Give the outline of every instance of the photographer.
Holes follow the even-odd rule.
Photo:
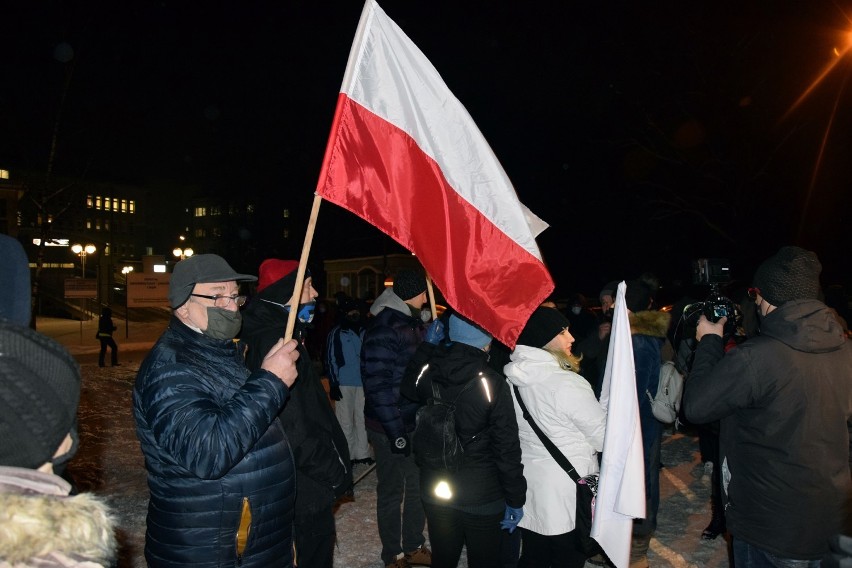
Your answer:
[[[847,423],[852,419],[852,345],[843,336],[835,318],[818,297],[821,266],[815,254],[797,247],[784,247],[758,267],[751,292],[761,319],[760,333],[724,355],[723,346],[724,317],[713,323],[701,316],[697,330],[698,345],[684,396],[685,416],[695,424],[721,420],[721,466],[728,531],[732,534],[734,562],[738,568],[753,566],[819,566],[819,559],[828,552],[829,537],[843,531],[844,516],[852,504]]]

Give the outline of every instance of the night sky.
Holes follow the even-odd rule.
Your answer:
[[[683,2],[451,1],[387,0],[379,4],[425,53],[484,133],[525,204],[552,226],[537,239],[562,295],[579,290],[594,295],[604,282],[652,270],[666,280],[690,280],[690,260],[702,257],[729,257],[735,277],[748,281],[759,261],[789,243],[816,250],[824,263],[824,283],[850,280],[849,182],[852,177],[852,101],[850,37],[852,5],[844,2],[802,1]],[[60,174],[141,185],[166,180],[199,187],[203,194],[256,193],[259,203],[286,203],[295,215],[308,215],[346,62],[363,3],[309,1],[263,2],[18,2],[4,8],[0,83],[0,167],[45,170],[58,111],[62,109],[54,169]],[[311,261],[395,250],[372,228],[330,203],[321,209]],[[837,64],[801,103],[796,101],[831,62]]]

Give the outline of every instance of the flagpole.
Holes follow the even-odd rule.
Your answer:
[[[289,341],[292,337],[299,305],[301,297],[307,260],[310,250],[318,216],[319,208],[323,198],[317,194],[315,194],[301,255],[294,288],[294,293],[289,303],[290,309],[284,336],[284,341]]]
[[[426,276],[426,280],[428,295],[429,302],[432,316],[432,320],[437,319],[436,307],[434,291],[433,287],[432,280],[429,274],[427,272]]]

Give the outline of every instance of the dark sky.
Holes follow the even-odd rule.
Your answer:
[[[425,53],[475,120],[503,164],[522,201],[552,225],[538,240],[562,294],[580,290],[594,295],[605,280],[633,277],[646,270],[689,281],[692,258],[730,257],[734,276],[748,281],[757,263],[787,243],[815,249],[823,260],[825,281],[849,280],[850,212],[852,86],[847,85],[852,56],[834,57],[848,45],[852,6],[845,2],[740,1],[578,2],[436,1],[388,0],[379,3]],[[0,98],[0,161],[20,168],[45,169],[58,109],[62,109],[55,167],[58,173],[134,183],[169,180],[198,186],[206,194],[246,192],[290,205],[295,215],[308,215],[340,84],[363,2],[302,0],[278,2],[129,1],[125,2],[19,2],[4,9]],[[375,230],[328,203],[322,208],[311,260],[348,255],[353,242],[386,249]],[[801,104],[790,110],[806,88],[832,60],[838,64]]]

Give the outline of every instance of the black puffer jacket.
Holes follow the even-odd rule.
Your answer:
[[[447,346],[422,343],[407,368],[401,387],[401,394],[423,406],[432,395],[432,380],[439,386],[442,397],[446,400],[457,400],[455,413],[456,427],[465,451],[461,469],[452,473],[442,470],[420,469],[421,497],[424,501],[482,514],[501,512],[506,504],[517,509],[525,504],[526,489],[516,417],[511,395],[505,378],[490,367],[484,351],[462,343],[453,343]],[[449,499],[437,499],[434,492],[438,482],[443,480],[450,484],[453,496]],[[477,382],[472,387],[461,393],[467,383],[473,380]],[[427,363],[429,368],[422,372]]]
[[[292,455],[277,415],[287,399],[288,389],[284,383],[266,370],[249,373],[234,341],[212,340],[174,319],[141,365],[133,392],[134,418],[147,469],[150,498],[148,510],[145,554],[149,566],[245,566],[262,567],[292,565],[291,542],[295,482]]]
[[[763,318],[759,337],[751,338],[724,355],[722,337],[707,334],[699,342],[684,394],[685,414],[690,421],[701,424],[721,419],[720,443],[728,529],[736,537],[782,558],[817,559],[827,552],[829,537],[849,529],[842,524],[852,510],[852,489],[849,466],[849,434],[847,426],[852,420],[852,346],[831,311],[817,300],[797,300],[786,303]]]
[[[299,341],[298,377],[290,390],[290,398],[279,416],[294,453],[297,481],[296,515],[308,515],[330,506],[353,485],[347,441],[304,344],[304,324],[298,322],[293,336]],[[244,311],[241,342],[247,345],[246,362],[249,369],[260,368],[264,357],[272,347],[285,333],[288,313],[282,305],[292,295],[293,285],[287,281],[281,281],[267,287],[252,299],[252,304]]]
[[[406,367],[425,334],[425,327],[421,320],[412,316],[410,306],[394,294],[392,288],[387,288],[374,303],[370,311],[376,316],[369,320],[361,351],[361,371],[365,397],[365,424],[368,429],[387,435],[390,441],[414,431],[417,403],[400,397],[400,386]]]

